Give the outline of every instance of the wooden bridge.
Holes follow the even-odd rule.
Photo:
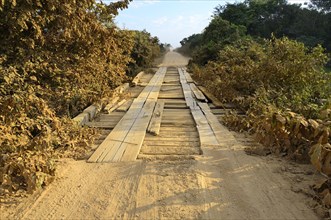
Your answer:
[[[155,74],[143,74],[137,86],[128,89],[129,96],[128,100],[121,100],[112,108],[110,112],[101,114],[87,125],[106,129],[101,143],[89,159],[88,162],[102,162],[133,161],[139,158],[165,158],[169,157],[176,158],[189,158],[203,153],[204,146],[218,146],[235,141],[231,133],[218,122],[218,115],[223,114],[225,110],[207,102],[209,101],[200,90],[184,67],[160,67]]]

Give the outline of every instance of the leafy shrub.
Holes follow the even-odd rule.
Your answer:
[[[105,5],[91,0],[74,1],[76,0],[33,1],[21,0],[23,1],[5,0],[0,3],[0,151],[0,195],[16,191],[22,188],[30,191],[50,181],[54,171],[53,157],[71,154],[71,156],[81,157],[87,149],[88,143],[95,132],[93,129],[81,128],[69,119],[75,115],[88,105],[102,98],[111,95],[111,89],[126,80],[127,63],[131,62],[130,52],[133,46],[133,35],[128,31],[124,31],[117,28],[112,21],[118,10],[127,7],[128,0]]]
[[[134,45],[131,54],[132,61],[134,61],[129,64],[129,68],[128,75],[133,76],[139,72],[142,68],[151,66],[155,58],[160,55],[162,45],[159,44],[159,39],[156,37],[152,37],[151,34],[144,30],[145,31],[131,31],[131,32],[134,37]]]
[[[324,162],[329,160],[331,152],[330,146],[331,110],[330,102],[331,92],[330,87],[331,75],[323,70],[327,59],[320,46],[309,50],[301,43],[284,38],[280,39],[274,39],[268,40],[261,44],[251,40],[242,41],[239,45],[228,46],[220,52],[218,60],[209,62],[205,67],[192,66],[194,77],[216,95],[222,101],[236,103],[238,107],[247,112],[245,117],[230,115],[224,120],[227,124],[238,129],[250,130],[255,133],[258,140],[268,146],[275,152],[281,152],[300,160],[307,160],[310,151],[313,164],[320,170],[330,175],[330,164]]]
[[[209,62],[204,68],[194,67],[195,77],[201,81],[212,91],[216,91],[220,100],[234,102],[238,97],[251,98],[261,87],[267,91],[269,96],[267,102],[271,102],[278,108],[284,110],[289,108],[296,112],[303,114],[306,117],[316,118],[320,109],[324,107],[321,100],[328,98],[331,93],[330,88],[330,74],[326,73],[323,68],[327,58],[321,47],[316,47],[310,51],[301,43],[289,40],[287,38],[279,39],[274,38],[261,44],[251,40],[240,41],[237,46],[227,46],[224,50],[220,51],[218,60]]]

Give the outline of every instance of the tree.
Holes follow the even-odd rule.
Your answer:
[[[216,16],[212,20],[208,26],[205,29],[201,36],[201,42],[197,44],[200,46],[198,47],[193,54],[193,60],[202,65],[204,65],[210,60],[215,60],[218,56],[218,52],[222,49],[227,45],[231,44],[243,38],[245,35],[246,30],[244,26],[240,26],[233,24],[228,21]]]
[[[324,12],[327,13],[327,12],[331,12],[331,1],[329,0],[310,0],[311,4],[310,3],[310,7],[315,8]]]
[[[160,46],[159,39],[156,37],[152,37],[150,33],[149,33],[145,30],[141,31],[131,31],[131,32],[134,36],[134,44],[133,49],[131,53],[132,62],[129,64],[129,69],[128,74],[131,76],[135,75],[140,69],[146,67],[150,67],[153,61],[160,53],[161,48]]]

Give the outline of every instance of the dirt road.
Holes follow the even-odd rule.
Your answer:
[[[297,176],[291,176],[285,172],[289,167],[293,169],[299,165],[287,164],[279,159],[271,157],[259,157],[247,155],[244,151],[246,139],[232,132],[238,139],[225,142],[221,147],[203,147],[203,155],[196,156],[194,160],[162,160],[107,163],[87,163],[83,161],[66,160],[61,162],[57,179],[31,204],[22,204],[14,208],[2,210],[5,218],[40,219],[196,219],[318,219],[314,212],[306,206],[307,197],[292,188],[298,185]],[[183,65],[187,63],[187,59],[174,52],[168,52],[161,66],[170,66]],[[300,182],[304,181],[304,177],[300,177]]]

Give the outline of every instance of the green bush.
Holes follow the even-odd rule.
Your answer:
[[[286,38],[278,39],[273,38],[264,42],[263,44],[250,40],[243,41],[237,45],[228,46],[220,52],[217,61],[212,61],[203,67],[193,66],[194,78],[210,90],[222,101],[235,103],[239,107],[246,112],[246,116],[241,116],[230,114],[225,119],[225,123],[238,130],[248,130],[254,133],[259,141],[263,143],[274,152],[283,153],[300,160],[307,160],[310,152],[312,162],[318,169],[331,176],[330,158],[331,154],[330,140],[331,120],[331,92],[330,87],[331,75],[324,70],[327,57],[320,46],[310,49],[306,48],[303,44]]]
[[[129,76],[133,76],[139,72],[142,69],[146,67],[151,67],[152,64],[155,58],[159,56],[161,52],[161,47],[163,48],[161,44],[159,43],[159,39],[156,37],[152,37],[151,34],[144,30],[145,31],[131,31],[131,32],[134,37],[134,45],[132,49],[131,54],[132,61],[129,65],[129,69],[128,74]]]

